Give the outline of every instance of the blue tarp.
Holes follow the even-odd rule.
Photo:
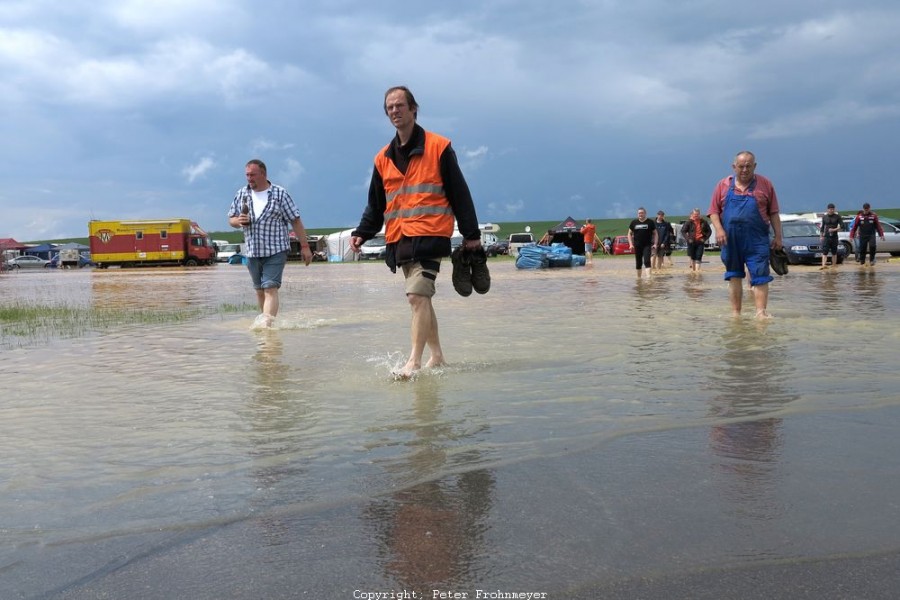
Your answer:
[[[552,267],[585,266],[585,257],[581,255],[575,255],[567,244],[555,243],[550,246],[540,245],[528,245],[520,248],[516,262],[516,267],[520,269],[538,269]]]

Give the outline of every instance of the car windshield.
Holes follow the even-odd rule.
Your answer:
[[[382,246],[386,245],[386,241],[384,237],[380,236],[377,236],[363,243],[363,246],[371,247],[372,246]]]
[[[782,224],[783,233],[783,237],[801,237],[814,236],[818,237],[820,235],[817,226],[811,222],[786,222]]]

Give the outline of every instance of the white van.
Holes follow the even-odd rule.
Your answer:
[[[242,254],[241,249],[241,244],[237,243],[230,243],[226,242],[220,245],[217,244],[217,251],[216,260],[219,262],[228,262],[230,258],[236,254]]]

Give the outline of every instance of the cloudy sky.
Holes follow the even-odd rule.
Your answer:
[[[408,84],[420,104],[419,123],[452,139],[483,222],[626,217],[641,205],[675,214],[707,207],[714,182],[728,173],[734,152],[746,148],[757,152],[759,172],[773,178],[785,212],[821,209],[829,200],[848,211],[869,200],[875,208],[900,206],[892,193],[900,123],[900,5],[886,0],[761,0],[748,4],[707,0],[457,0],[453,2],[340,0],[0,0],[0,135],[6,183],[0,190],[0,235],[24,241],[86,236],[88,219],[191,217],[208,230],[228,229],[225,213],[250,157],[267,161],[271,181],[285,186],[299,204],[307,228],[355,226],[364,205],[375,152],[394,134],[382,110],[383,91],[391,85]]]

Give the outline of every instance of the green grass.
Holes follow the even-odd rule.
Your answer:
[[[142,325],[163,325],[194,321],[211,314],[229,314],[252,313],[257,309],[254,304],[222,304],[214,308],[181,308],[173,310],[133,308],[99,308],[79,306],[20,303],[0,305],[0,347],[8,348],[33,345],[50,339],[75,337],[125,326]]]

